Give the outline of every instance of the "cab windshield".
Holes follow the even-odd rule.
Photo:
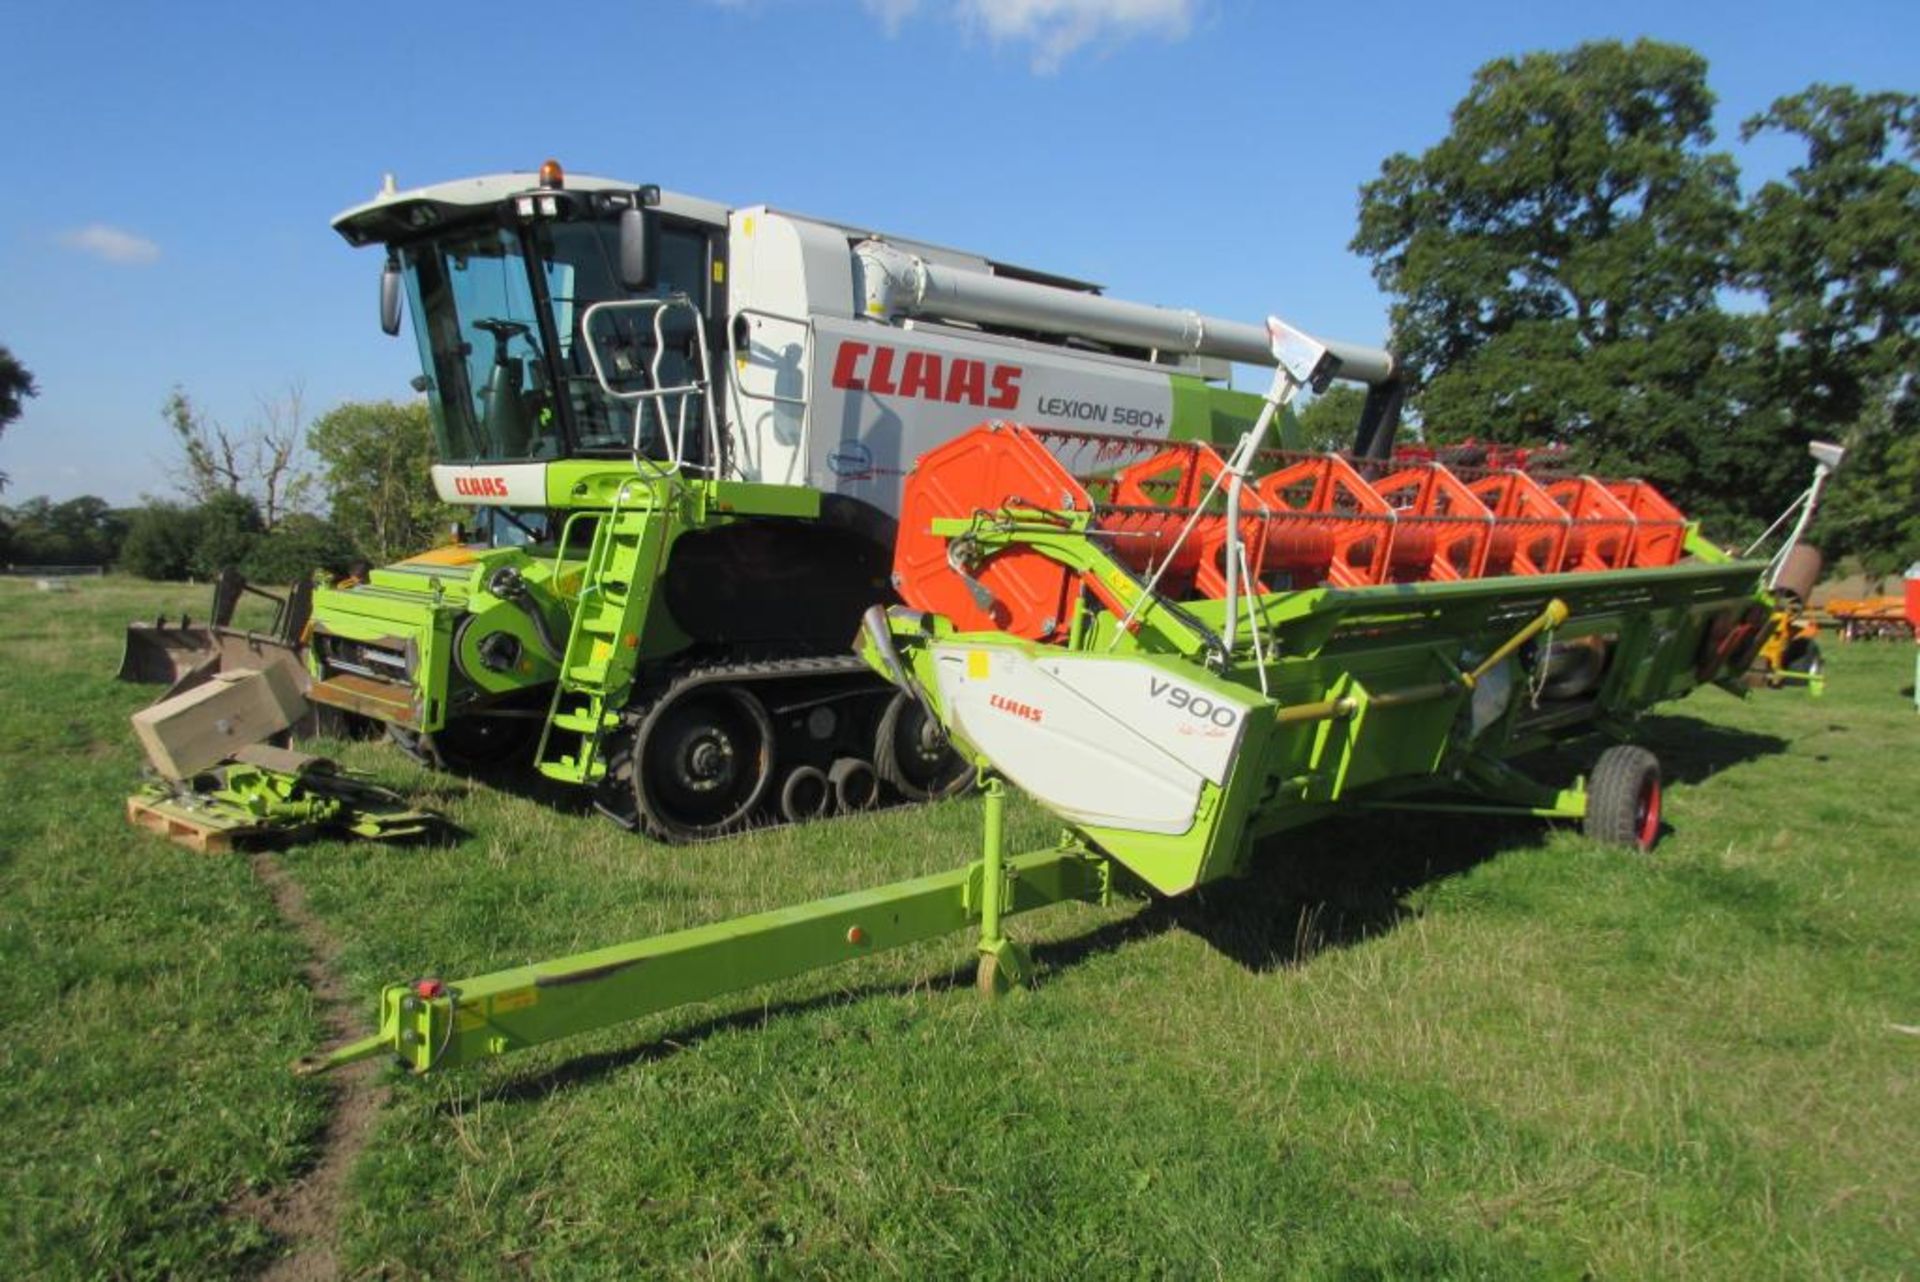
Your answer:
[[[637,402],[610,395],[600,386],[585,346],[584,315],[596,302],[686,295],[704,313],[705,237],[673,228],[661,237],[659,286],[635,295],[617,281],[617,231],[610,222],[555,222],[523,229],[492,226],[415,243],[401,250],[439,456],[445,462],[546,460],[574,455],[624,455],[636,449],[653,458],[667,457],[662,424],[685,420],[696,423],[704,412],[697,394]],[[694,315],[683,306],[662,311],[657,345],[652,309],[620,310],[597,319],[592,331],[610,387],[623,394],[684,383],[699,369]],[[640,433],[635,432],[635,404],[640,405]]]

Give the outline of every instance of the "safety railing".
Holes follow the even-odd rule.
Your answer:
[[[652,409],[669,465],[674,469],[704,472],[717,478],[725,472],[726,460],[711,391],[713,385],[703,315],[684,292],[657,299],[619,300],[596,303],[587,309],[580,321],[589,359],[598,385],[611,398],[634,405],[632,451],[637,461],[645,459],[643,436],[648,408]],[[633,390],[616,388],[608,375],[595,334],[596,322],[622,312],[651,313],[652,354],[645,369],[650,386]],[[690,381],[662,386],[661,367],[668,353],[665,323],[668,312],[683,308],[690,314],[699,373]],[[698,426],[704,430],[703,460],[689,461],[686,442],[690,405],[698,401]],[[670,414],[667,402],[677,396],[678,402]]]

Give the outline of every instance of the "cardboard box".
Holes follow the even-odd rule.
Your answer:
[[[259,743],[289,728],[306,710],[306,701],[299,690],[293,673],[277,665],[262,670],[240,669],[215,675],[210,681],[135,713],[131,720],[136,735],[153,766],[167,778],[184,779],[227,758],[248,745]]]

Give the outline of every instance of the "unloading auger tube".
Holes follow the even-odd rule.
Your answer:
[[[1193,310],[1158,307],[1001,276],[944,267],[875,238],[855,246],[856,285],[867,316],[883,318],[918,315],[1071,334],[1093,340],[1165,352],[1209,356],[1259,366],[1278,364],[1269,330],[1259,325],[1205,316]],[[1323,339],[1323,345],[1333,363],[1328,375],[1373,386],[1387,382],[1395,374],[1395,359],[1383,349]]]

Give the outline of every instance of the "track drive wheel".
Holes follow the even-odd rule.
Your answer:
[[[701,841],[740,827],[763,801],[774,775],[774,726],[761,702],[750,692],[734,685],[696,686],[657,704],[643,719],[636,734],[632,780],[642,830],[660,841]]]
[[[1659,760],[1647,749],[1633,745],[1615,745],[1602,753],[1589,777],[1587,809],[1583,828],[1590,839],[1609,844],[1629,846],[1642,852],[1651,851],[1661,832],[1662,784]]]
[[[920,702],[901,690],[890,700],[877,726],[873,762],[878,776],[911,802],[946,798],[973,786],[976,772],[955,749],[942,727],[926,713]]]

